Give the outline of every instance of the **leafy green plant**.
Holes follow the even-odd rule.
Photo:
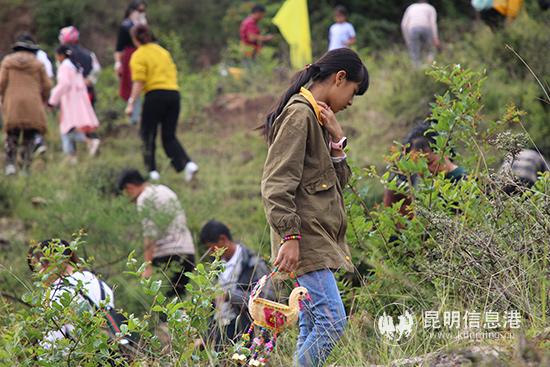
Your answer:
[[[396,152],[387,158],[393,167],[391,171],[409,178],[415,173],[423,177],[417,185],[398,186],[394,180],[390,180],[390,171],[379,176],[373,168],[363,175],[378,177],[390,189],[412,198],[411,209],[414,217],[404,217],[399,211],[402,201],[391,207],[369,209],[363,202],[357,186],[347,198],[352,230],[348,238],[357,247],[367,254],[365,259],[373,268],[374,276],[370,277],[359,293],[359,297],[367,309],[376,309],[395,301],[407,302],[418,309],[438,308],[519,310],[530,328],[544,324],[547,317],[548,276],[547,271],[549,242],[546,234],[550,228],[550,214],[548,210],[549,176],[540,178],[536,186],[517,197],[511,197],[503,192],[504,181],[492,172],[487,164],[487,153],[493,149],[490,137],[477,130],[482,126],[495,135],[502,132],[510,119],[521,118],[521,114],[512,109],[497,122],[480,120],[482,75],[456,65],[451,67],[436,67],[428,73],[449,88],[444,94],[436,97],[431,116],[436,122],[432,127],[438,134],[431,149],[440,156],[447,156],[458,146],[464,147],[464,154],[458,154],[453,158],[468,168],[470,178],[454,184],[440,175],[431,175],[423,158]],[[357,181],[352,186],[361,184]]]
[[[202,365],[214,363],[219,357],[208,345],[209,321],[214,313],[213,300],[218,293],[217,279],[222,263],[217,259],[208,265],[198,264],[194,272],[185,274],[191,279],[187,287],[188,297],[168,299],[161,292],[163,280],[154,278],[146,279],[141,278],[146,264],[140,264],[131,253],[128,257],[126,275],[137,278],[144,292],[151,299],[149,310],[141,317],[126,313],[128,323],[121,326],[121,333],[111,340],[105,331],[106,321],[102,313],[96,312],[86,303],[75,302],[83,285],[78,283],[73,292],[63,292],[56,301],[51,302],[51,279],[57,279],[64,271],[67,258],[63,253],[65,247],[55,240],[52,246],[44,250],[42,260],[49,264],[46,270],[35,273],[33,286],[23,296],[21,302],[27,306],[17,309],[2,303],[2,308],[13,316],[8,319],[1,315],[0,361],[15,361],[22,366],[52,366],[61,364],[69,366],[86,366],[109,365],[124,366],[146,364]],[[158,326],[159,315],[164,315],[167,321],[168,344],[164,345],[152,328]],[[127,337],[131,333],[139,336],[139,341],[131,347],[124,358],[118,342],[122,338]],[[47,333],[61,329],[61,325],[72,325],[72,331],[67,337],[48,341],[44,338]],[[71,244],[71,249],[76,252],[84,243],[78,236]],[[76,263],[75,271],[92,267],[87,262]]]

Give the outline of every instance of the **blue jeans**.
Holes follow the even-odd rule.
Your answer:
[[[62,145],[62,149],[65,154],[72,155],[76,154],[76,148],[75,143],[79,141],[82,142],[87,140],[85,132],[84,133],[74,129],[65,134],[61,134]]]
[[[333,272],[328,269],[308,273],[298,277],[299,285],[307,288],[312,301],[304,301],[304,308],[299,316],[299,325],[300,331],[297,344],[296,365],[300,367],[314,367],[323,366],[335,345],[342,335],[347,322],[345,310]]]

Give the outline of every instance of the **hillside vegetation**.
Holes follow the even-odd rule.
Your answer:
[[[474,20],[467,1],[433,1],[440,9],[443,48],[434,67],[414,71],[399,37],[398,20],[407,1],[347,1],[360,36],[358,50],[369,69],[372,84],[365,96],[355,98],[353,108],[337,116],[350,140],[349,154],[355,176],[346,192],[349,226],[347,235],[357,272],[339,277],[350,319],[347,333],[329,360],[335,366],[367,366],[401,360],[400,365],[463,365],[550,365],[550,333],[550,176],[540,179],[534,188],[512,199],[501,192],[506,178],[496,172],[505,154],[521,146],[536,147],[550,158],[550,65],[548,61],[550,14],[538,13],[532,1],[518,20],[496,34]],[[56,115],[50,114],[47,154],[33,163],[31,175],[0,179],[0,319],[0,366],[35,366],[41,357],[43,367],[62,364],[36,344],[54,316],[80,324],[87,333],[74,348],[74,360],[63,365],[94,366],[104,361],[111,348],[95,317],[80,320],[71,312],[48,309],[40,303],[45,291],[41,277],[32,278],[25,259],[29,242],[50,238],[73,239],[87,265],[115,288],[116,304],[131,316],[130,330],[143,335],[143,349],[134,366],[219,366],[231,353],[193,347],[194,340],[203,337],[216,293],[215,278],[218,262],[197,268],[190,296],[181,304],[159,297],[159,276],[148,281],[139,278],[143,247],[140,221],[134,205],[114,189],[118,173],[125,167],[143,168],[138,128],[127,124],[123,116],[124,104],[117,96],[117,80],[110,64],[114,35],[125,1],[35,1],[1,0],[3,20],[22,13],[48,50],[53,48],[58,27],[70,20],[81,26],[84,43],[99,54],[105,67],[98,83],[102,143],[100,155],[91,159],[81,152],[77,167],[63,164]],[[271,105],[285,87],[292,72],[285,66],[286,45],[279,39],[243,77],[235,79],[222,72],[229,66],[237,66],[235,28],[250,5],[239,1],[189,1],[151,2],[149,16],[161,44],[171,51],[178,65],[182,99],[178,137],[200,167],[198,178],[189,185],[171,169],[162,151],[158,152],[162,182],[178,193],[195,239],[205,221],[214,218],[227,223],[237,239],[269,258],[269,231],[260,197],[260,180],[267,147],[258,129]],[[511,339],[456,340],[449,336],[437,338],[422,327],[409,344],[393,346],[382,343],[372,326],[380,309],[394,302],[402,303],[418,314],[424,311],[520,311],[522,328],[513,330]],[[431,115],[438,118],[437,131],[447,139],[436,146],[439,152],[457,151],[456,160],[469,171],[469,179],[454,187],[441,177],[426,180],[414,191],[414,219],[405,221],[396,208],[381,208],[381,196],[388,177],[385,168],[392,163],[404,175],[426,170],[426,161],[401,157],[394,143],[402,140],[413,123]],[[309,1],[316,56],[322,54],[333,1]],[[292,330],[280,338],[271,366],[291,366],[296,330]],[[160,313],[168,314],[168,327],[174,338],[171,350],[167,351],[155,335]],[[270,15],[274,14],[280,2],[267,1]],[[15,19],[5,25],[20,30],[21,26]]]

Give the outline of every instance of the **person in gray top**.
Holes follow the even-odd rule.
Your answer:
[[[409,50],[414,66],[418,69],[425,61],[427,65],[433,62],[435,55],[435,48],[440,48],[441,45],[438,33],[437,20],[437,12],[435,8],[425,0],[418,0],[407,8],[403,16],[401,24],[401,28],[405,42]],[[423,51],[427,51],[427,55],[423,58]]]
[[[501,167],[501,172],[509,172],[515,178],[514,182],[509,183],[504,187],[504,191],[509,194],[513,194],[516,193],[524,188],[530,188],[535,184],[538,178],[538,174],[550,171],[548,161],[537,151],[530,149],[524,149],[514,156],[512,155],[507,156]]]
[[[172,276],[168,275],[171,281],[170,288],[166,293],[168,297],[185,295],[185,285],[189,282],[184,273],[194,271],[195,249],[192,236],[187,226],[185,213],[175,192],[163,185],[149,184],[136,169],[128,169],[121,174],[118,185],[119,189],[136,202],[138,210],[142,218],[144,245],[144,259],[149,263],[143,275],[145,277],[151,277],[154,267],[162,268],[164,274],[172,274]]]

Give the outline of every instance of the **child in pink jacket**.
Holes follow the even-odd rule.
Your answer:
[[[91,156],[94,156],[97,152],[100,142],[99,138],[95,132],[99,125],[98,120],[88,97],[86,85],[81,71],[79,65],[71,60],[72,51],[68,46],[62,45],[56,49],[56,57],[60,64],[57,74],[57,84],[52,91],[49,101],[50,105],[55,106],[60,105],[60,128],[63,152],[69,156],[72,163],[76,162],[76,152],[75,143],[78,141],[83,141],[87,143],[88,149]]]

